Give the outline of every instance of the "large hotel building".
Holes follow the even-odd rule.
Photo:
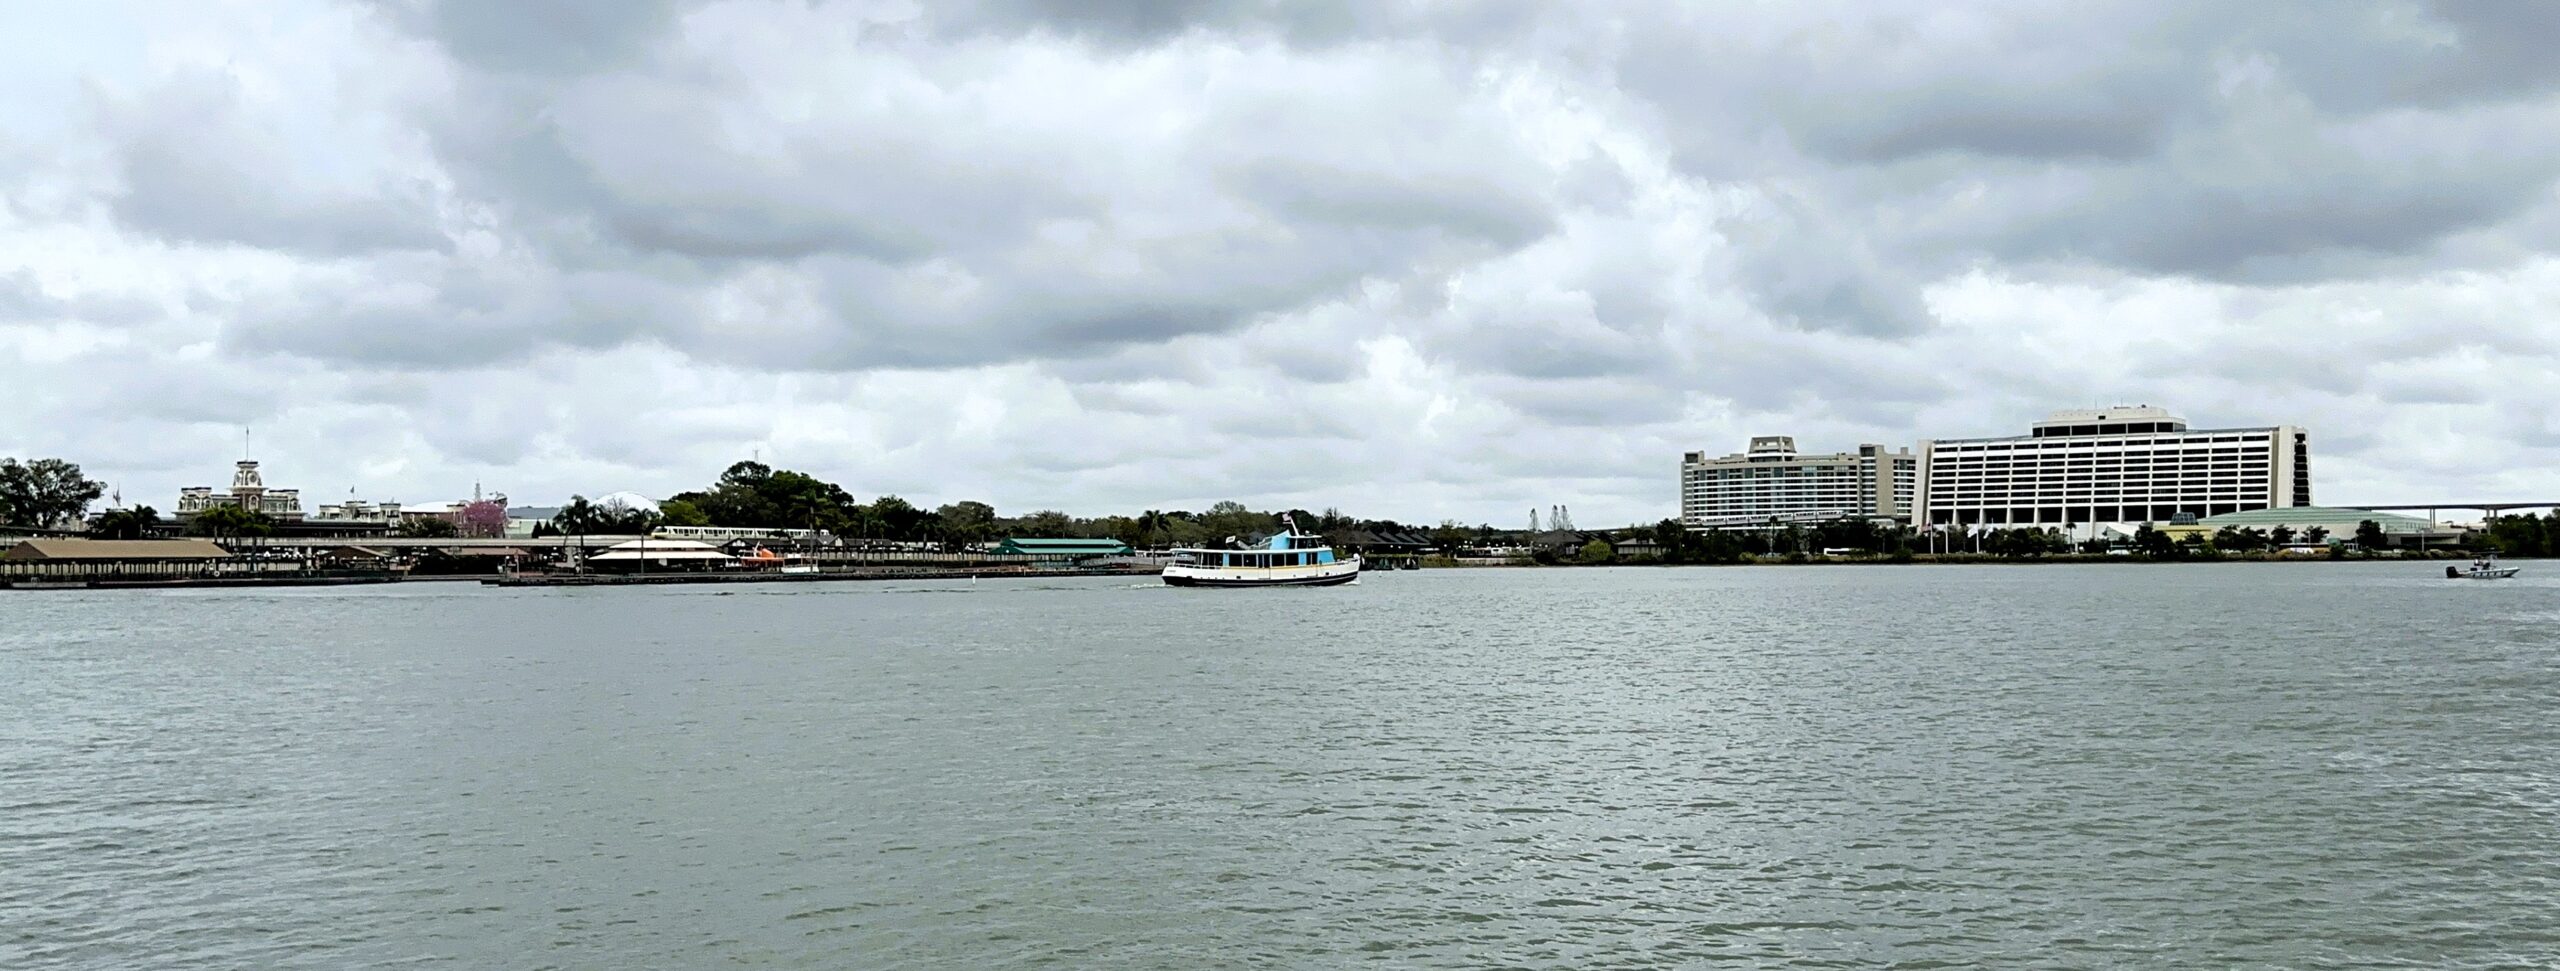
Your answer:
[[[1776,522],[1814,522],[1842,518],[1908,518],[1917,478],[1916,458],[1908,448],[1888,452],[1880,445],[1861,445],[1855,453],[1799,455],[1791,436],[1752,437],[1746,452],[1711,458],[1704,452],[1687,452],[1682,465],[1682,520],[1691,528],[1750,528]]]
[[[2018,437],[1923,441],[1919,447],[1922,487],[1913,521],[1922,527],[2027,524],[2049,526],[2114,522],[2168,522],[2179,512],[2200,518],[2250,510],[2312,505],[2308,435],[2301,427],[2283,426],[2197,430],[2161,408],[2137,406],[2057,412]]]
[[[1691,528],[1747,528],[1850,517],[1900,519],[1921,527],[2169,523],[2182,512],[2201,518],[2262,509],[2304,507],[2312,504],[2308,434],[2296,426],[2196,429],[2163,409],[2146,405],[2055,412],[2023,436],[1923,441],[1917,453],[1862,444],[1855,453],[1800,455],[1788,436],[1755,436],[1746,452],[1713,458],[1702,452],[1687,452],[1681,467],[1681,517]]]

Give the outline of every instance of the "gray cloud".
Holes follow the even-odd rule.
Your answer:
[[[340,147],[290,144],[287,134],[261,125],[246,114],[236,80],[224,72],[193,71],[133,101],[106,103],[101,128],[114,145],[115,169],[123,187],[110,204],[123,224],[176,242],[237,244],[324,254],[442,246],[432,187],[396,172],[366,171],[363,157],[295,158],[293,152],[336,155]]]
[[[0,289],[0,383],[43,388],[41,412],[0,417],[1,450],[77,445],[54,428],[95,426],[103,461],[157,490],[183,463],[150,452],[155,439],[218,467],[234,422],[273,426],[271,465],[385,494],[453,496],[488,478],[517,495],[690,487],[751,449],[872,489],[1092,511],[1237,499],[1496,522],[1562,500],[1594,522],[1658,518],[1673,456],[1788,432],[1815,448],[2016,430],[2040,411],[2117,393],[2164,400],[2209,423],[2309,423],[2353,492],[2416,492],[2389,454],[2458,435],[2505,454],[2543,455],[2548,413],[2479,421],[2484,386],[2558,371],[2560,73],[2538,43],[2560,26],[2538,5],[2377,3],[2318,8],[2129,4],[1861,7],[1270,2],[1266,0],[544,3],[299,0],[295,10],[175,26],[159,60],[97,69],[85,103],[39,106],[60,143],[11,147],[0,166]],[[1272,472],[1271,453],[1324,454],[1327,468]]]
[[[400,28],[431,39],[460,62],[480,70],[537,75],[572,74],[607,68],[630,60],[660,36],[683,7],[695,5],[674,0],[543,0],[537,3],[508,0],[370,0],[376,10]]]

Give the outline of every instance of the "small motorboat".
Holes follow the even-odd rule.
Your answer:
[[[2446,577],[2450,579],[2500,579],[2514,577],[2521,569],[2517,567],[2502,567],[2485,558],[2473,562],[2468,568],[2464,568],[2448,565],[2446,569]]]

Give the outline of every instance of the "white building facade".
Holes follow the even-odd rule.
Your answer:
[[[396,502],[375,503],[352,498],[342,503],[320,505],[312,518],[316,521],[352,523],[377,523],[396,526],[401,520],[401,505]]]
[[[1917,456],[1908,448],[1888,451],[1881,445],[1863,444],[1854,452],[1806,455],[1798,453],[1792,436],[1755,436],[1745,452],[1710,458],[1705,452],[1687,452],[1682,463],[1681,518],[1691,528],[1753,528],[1778,523],[1808,523],[1844,518],[1908,518],[1918,479]]]
[[[242,460],[237,463],[233,482],[228,492],[216,492],[211,486],[182,487],[175,515],[183,521],[215,508],[227,506],[265,515],[276,521],[298,521],[304,516],[297,489],[270,489],[265,487],[256,461]]]
[[[2181,511],[2201,518],[2250,510],[2311,505],[2308,433],[2296,425],[2197,430],[2164,409],[2147,406],[2058,411],[2019,437],[1923,441],[1919,448],[1920,488],[1914,522],[1924,527],[2007,526],[2084,526],[2095,523],[2165,523]]]

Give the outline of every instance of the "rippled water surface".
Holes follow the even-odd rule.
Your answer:
[[[1401,572],[1325,590],[1180,591],[1114,580],[506,592],[441,584],[278,592],[22,592],[0,596],[0,968],[702,967],[897,968],[1487,967],[2547,967],[2560,953],[2560,567],[2532,564],[2512,583],[2446,583],[2422,563],[2182,566],[1476,571]]]

